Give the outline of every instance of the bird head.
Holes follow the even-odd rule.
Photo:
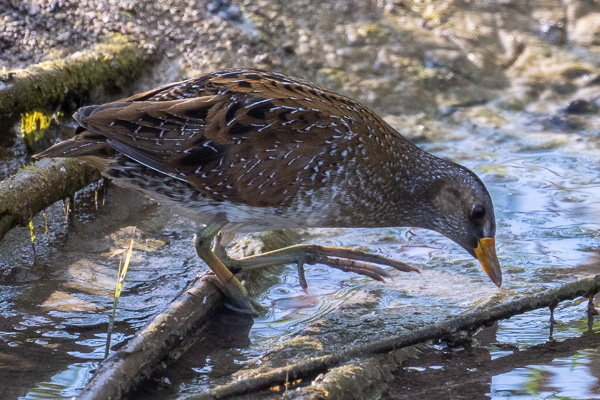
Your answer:
[[[425,216],[425,227],[440,232],[461,246],[481,263],[482,268],[495,285],[500,287],[502,283],[502,275],[500,265],[496,254],[495,243],[496,224],[493,205],[489,193],[481,180],[470,170],[457,164],[449,163],[442,173],[438,174],[435,183],[430,186],[431,191],[427,197],[431,202],[428,208],[430,214]]]

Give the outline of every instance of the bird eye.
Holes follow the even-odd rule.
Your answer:
[[[479,204],[474,206],[472,212],[471,217],[478,220],[484,218],[486,212],[484,207],[481,205]]]

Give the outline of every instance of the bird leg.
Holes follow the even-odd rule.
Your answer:
[[[241,283],[216,255],[211,248],[211,242],[222,227],[217,224],[209,224],[193,237],[193,242],[198,255],[209,267],[216,276],[217,282],[213,281],[231,302],[230,308],[240,312],[256,316],[260,315],[265,312],[265,308],[252,299],[250,297],[246,289]]]
[[[223,243],[223,232],[220,232],[215,238],[213,247],[213,251],[218,258],[223,261],[227,268],[235,274],[241,272],[242,270],[239,265],[239,262],[245,259],[232,259],[228,254],[224,244]],[[305,277],[304,264],[301,260],[293,260],[297,265],[299,280],[302,288],[306,289],[308,285]],[[263,267],[278,265],[266,261]],[[253,268],[249,268],[248,270],[261,268],[256,266]],[[226,244],[230,242],[225,239]],[[282,263],[278,264],[282,266]]]
[[[419,272],[419,270],[406,263],[377,255],[349,249],[308,244],[300,244],[281,249],[239,259],[233,259],[228,257],[223,249],[218,251],[223,254],[222,259],[231,272],[236,273],[276,265],[296,263],[298,267],[300,283],[303,288],[308,288],[304,274],[304,264],[312,265],[319,263],[348,272],[353,272],[367,276],[375,280],[381,281],[392,276],[387,271],[373,264],[387,265],[399,270],[407,272]]]

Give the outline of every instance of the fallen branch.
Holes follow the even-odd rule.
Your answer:
[[[27,224],[36,214],[58,201],[70,196],[87,185],[99,179],[100,175],[98,171],[74,159],[57,159],[53,160],[44,160],[32,166],[27,167],[5,180],[0,182],[0,241],[12,227]]]
[[[464,330],[470,331],[482,326],[520,314],[537,309],[548,307],[552,309],[561,301],[570,300],[584,296],[589,297],[600,291],[600,274],[590,278],[582,279],[551,290],[517,300],[494,306],[478,311],[468,312],[459,317],[450,319],[441,323],[400,335],[391,337],[324,356],[313,358],[267,372],[259,373],[254,376],[238,381],[216,387],[202,394],[183,396],[179,400],[193,400],[220,399],[237,395],[242,395],[271,387],[275,385],[284,385],[288,382],[315,376],[329,369],[342,364],[356,357],[369,357],[425,342],[432,339],[443,338]]]
[[[80,399],[90,400],[95,399],[102,400],[110,398],[115,399],[120,398],[150,376],[155,369],[168,358],[175,359],[199,337],[212,315],[220,309],[223,303],[222,293],[211,284],[203,280],[199,280],[189,289],[176,298],[166,310],[157,317],[124,346],[101,362],[93,377],[86,385],[78,397]],[[275,231],[265,234],[261,239],[263,252],[295,244],[299,238],[291,231]],[[250,280],[260,280],[261,275],[264,279],[266,271],[251,273]],[[253,292],[258,291],[255,283]]]
[[[107,42],[96,45],[90,49],[75,53],[63,59],[45,61],[21,70],[10,71],[0,74],[0,126],[8,126],[12,121],[23,113],[31,111],[52,109],[63,103],[65,99],[77,97],[87,93],[96,86],[114,85],[119,83],[126,84],[134,80],[139,74],[141,68],[157,59],[157,50],[153,47],[143,47],[129,36],[116,36]]]
[[[222,294],[211,284],[199,279],[194,286],[180,295],[164,312],[159,315],[144,329],[118,351],[113,353],[102,362],[92,378],[81,392],[78,398],[87,400],[96,399],[118,399],[131,390],[141,381],[150,375],[156,367],[181,341],[192,330],[206,323],[210,318],[222,305]]]
[[[115,36],[106,42],[95,45],[91,49],[75,53],[65,58],[41,62],[24,69],[0,73],[0,136],[11,127],[22,114],[33,111],[53,111],[67,100],[82,97],[97,87],[124,86],[131,83],[138,76],[141,69],[158,58],[159,52],[152,46],[142,46],[127,36]],[[27,167],[13,176],[0,183],[0,241],[12,227],[28,223],[36,214],[55,202],[67,197],[99,178],[99,174],[94,170],[74,160],[57,160],[38,163],[34,166]]]

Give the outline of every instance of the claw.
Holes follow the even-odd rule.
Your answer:
[[[385,278],[391,278],[391,275],[385,270],[379,267],[358,261],[340,258],[324,257],[326,258],[319,260],[319,262],[335,268],[337,268],[346,272],[354,272],[371,278],[381,282],[385,282]]]
[[[304,266],[304,262],[299,261],[297,264],[299,282],[302,288],[302,289],[306,290],[308,287],[307,281],[306,280]]]

